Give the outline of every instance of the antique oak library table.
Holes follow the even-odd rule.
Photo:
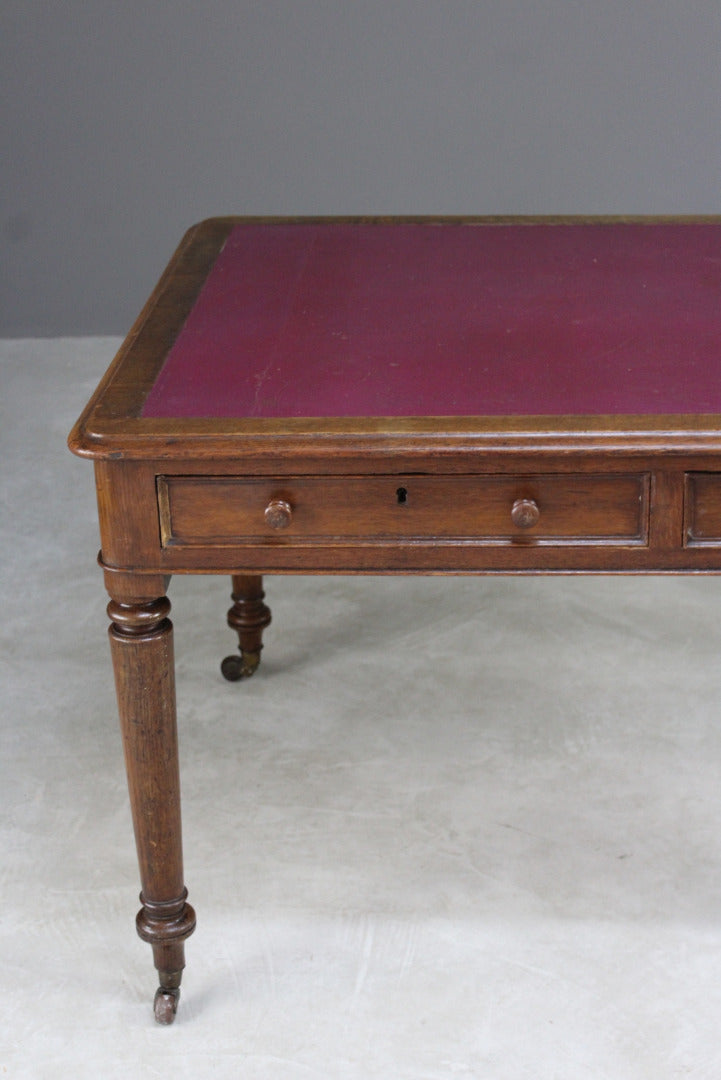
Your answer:
[[[152,946],[159,979],[154,1015],[171,1023],[177,1004],[186,940],[196,925],[183,880],[172,636],[166,590],[172,573],[222,573],[233,577],[229,624],[239,634],[240,652],[222,663],[227,678],[252,674],[271,615],[263,600],[263,574],[638,572],[721,572],[721,219],[490,218],[472,219],[222,219],[208,220],[189,231],[69,438],[71,450],[94,460],[112,653],[142,889],[137,931]]]

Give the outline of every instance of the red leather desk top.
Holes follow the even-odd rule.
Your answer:
[[[721,413],[721,226],[717,223],[544,223],[512,224],[244,224],[234,227],[146,400],[144,417],[267,417],[572,415]]]

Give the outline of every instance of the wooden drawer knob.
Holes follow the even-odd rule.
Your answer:
[[[282,499],[272,499],[268,504],[264,513],[265,520],[269,527],[277,530],[287,528],[291,521],[292,515],[292,507],[288,502]]]
[[[511,511],[511,518],[514,525],[519,528],[524,529],[528,529],[533,527],[538,523],[540,516],[540,511],[538,506],[534,499],[521,498],[516,500],[513,504]]]

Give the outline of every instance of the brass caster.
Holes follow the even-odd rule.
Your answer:
[[[258,667],[260,660],[260,653],[243,652],[239,655],[228,655],[221,663],[221,674],[229,681],[238,681],[244,678],[248,678],[252,676]]]
[[[174,988],[168,989],[161,986],[156,990],[154,1001],[154,1013],[156,1022],[166,1026],[172,1024],[176,1014],[180,992],[179,988]]]

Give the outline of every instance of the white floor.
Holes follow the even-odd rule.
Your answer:
[[[217,663],[235,644],[224,622],[230,582],[221,578],[175,578],[170,591],[175,616],[187,882],[198,915],[177,1020],[169,1029],[155,1026],[150,1008],[155,984],[150,949],[134,936],[138,886],[107,649],[91,467],[65,450],[66,433],[114,352],[114,339],[0,343],[2,642],[1,647],[0,1077],[241,1077],[250,1080],[467,1080],[655,1080],[721,1077],[721,580],[714,578],[268,579],[267,592],[273,615],[261,671],[247,684],[224,683]]]

